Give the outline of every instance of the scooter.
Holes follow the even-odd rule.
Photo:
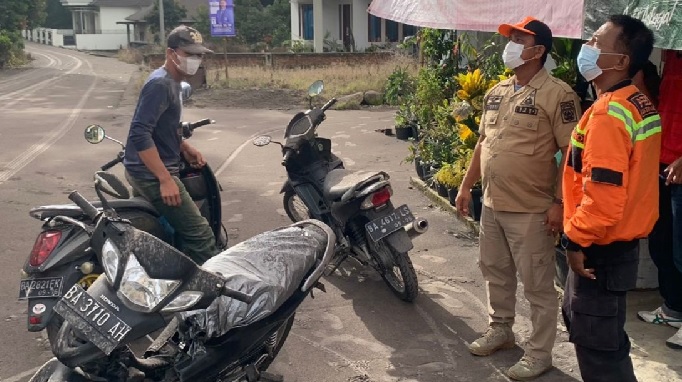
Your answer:
[[[96,190],[101,202],[101,210],[74,191],[68,197],[96,224],[86,232],[88,244],[105,270],[86,291],[76,283],[70,287],[53,308],[65,320],[52,344],[53,357],[32,376],[31,382],[120,381],[263,381],[268,367],[274,360],[289,334],[297,308],[315,287],[324,289],[319,280],[332,257],[335,238],[332,230],[320,221],[308,220],[260,234],[216,255],[200,266],[166,242],[133,226],[131,222],[119,215],[101,191],[106,187],[107,180],[96,174]],[[142,358],[135,355],[127,344],[164,328]]]
[[[54,316],[53,309],[58,300],[72,285],[77,284],[86,289],[96,280],[103,270],[88,242],[86,232],[92,223],[79,207],[73,204],[40,206],[30,210],[29,215],[44,222],[30,254],[21,272],[19,300],[28,299],[28,314],[27,323],[28,331],[35,332],[46,329],[49,341],[53,341],[62,320]],[[129,220],[135,227],[173,244],[173,230],[148,201],[141,197],[132,197],[124,184],[112,174],[104,172],[122,161],[125,148],[123,143],[107,135],[102,126],[90,125],[84,130],[85,139],[92,144],[100,143],[105,139],[118,143],[122,148],[116,158],[102,166],[98,176],[111,185],[102,191],[116,198],[109,202],[119,215]],[[220,250],[227,248],[227,235],[221,220],[221,188],[210,167],[206,165],[200,170],[192,169],[184,159],[181,165],[180,177],[202,214],[209,222],[216,238],[216,244]],[[214,122],[208,118],[193,123],[183,122],[181,126],[183,138],[191,138],[194,129]],[[191,88],[183,84],[183,100],[191,97]],[[94,203],[100,209],[100,204]]]
[[[317,128],[326,118],[325,112],[336,103],[336,99],[332,99],[320,108],[313,108],[295,115],[286,128],[283,142],[276,142],[269,136],[260,136],[253,139],[253,144],[260,147],[274,142],[282,147],[283,157],[281,164],[286,168],[288,178],[282,188],[284,210],[293,222],[309,218],[321,220],[333,228],[337,238],[336,258],[327,271],[329,275],[350,256],[364,265],[370,265],[380,274],[390,288],[400,299],[410,302],[418,296],[418,280],[408,253],[413,247],[411,238],[428,231],[428,221],[422,218],[415,218],[406,204],[395,208],[390,200],[393,193],[388,174],[382,171],[354,172],[345,169],[342,161],[331,152],[331,141],[317,136]],[[324,86],[322,81],[315,81],[308,90],[310,98],[320,94]]]

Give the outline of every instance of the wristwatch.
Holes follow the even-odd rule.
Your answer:
[[[563,200],[558,198],[554,198],[553,201],[554,204],[563,205]]]

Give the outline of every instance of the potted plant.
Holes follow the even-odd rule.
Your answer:
[[[470,214],[474,221],[480,221],[483,199],[483,192],[480,183],[477,183],[471,190],[472,198],[469,207]]]
[[[396,139],[406,140],[413,136],[414,125],[416,125],[414,119],[414,115],[411,110],[412,109],[411,104],[406,103],[401,105],[396,113],[395,122]]]
[[[456,196],[458,192],[458,188],[462,182],[465,170],[460,169],[457,162],[450,164],[445,164],[436,174],[436,179],[439,184],[439,195],[443,197],[447,197],[451,205],[454,205]],[[441,195],[441,191],[440,186],[445,190]]]

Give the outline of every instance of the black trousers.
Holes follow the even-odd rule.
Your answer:
[[[600,248],[600,252],[611,252],[609,256],[591,256],[587,253],[586,268],[594,268],[597,279],[593,280],[579,276],[570,270],[566,283],[562,314],[569,333],[569,341],[574,343],[581,375],[585,382],[636,382],[630,352],[631,344],[628,336],[624,329],[626,317],[626,291],[634,288],[636,284],[638,261],[638,247],[626,251]],[[610,259],[618,259],[619,263],[612,263]]]
[[[675,240],[680,240],[680,237],[676,237],[673,229],[674,223],[674,218],[680,220],[682,217],[673,216],[673,209],[672,202],[673,198],[672,191],[674,189],[679,194],[678,190],[682,185],[676,185],[666,186],[665,181],[659,179],[659,218],[653,230],[649,236],[649,249],[651,257],[658,270],[659,291],[664,300],[665,307],[682,314],[682,270],[675,264],[675,255],[673,244]],[[677,235],[682,235],[682,232],[678,232]]]

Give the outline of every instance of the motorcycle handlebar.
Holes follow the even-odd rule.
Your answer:
[[[116,159],[112,160],[101,167],[102,172],[103,171],[106,171],[119,163],[123,161],[123,158],[120,154]]]
[[[68,198],[72,201],[83,210],[83,211],[91,220],[95,220],[99,212],[95,206],[94,206],[88,201],[77,191],[74,191],[69,194]]]
[[[253,296],[225,287],[224,287],[222,291],[221,290],[222,295],[226,296],[245,303],[250,304],[253,300]]]
[[[326,103],[326,104],[322,106],[321,110],[324,112],[327,110],[337,102],[337,99],[333,98]]]
[[[190,124],[190,130],[194,130],[195,129],[202,126],[214,123],[215,121],[212,120],[208,118],[191,123]]]

